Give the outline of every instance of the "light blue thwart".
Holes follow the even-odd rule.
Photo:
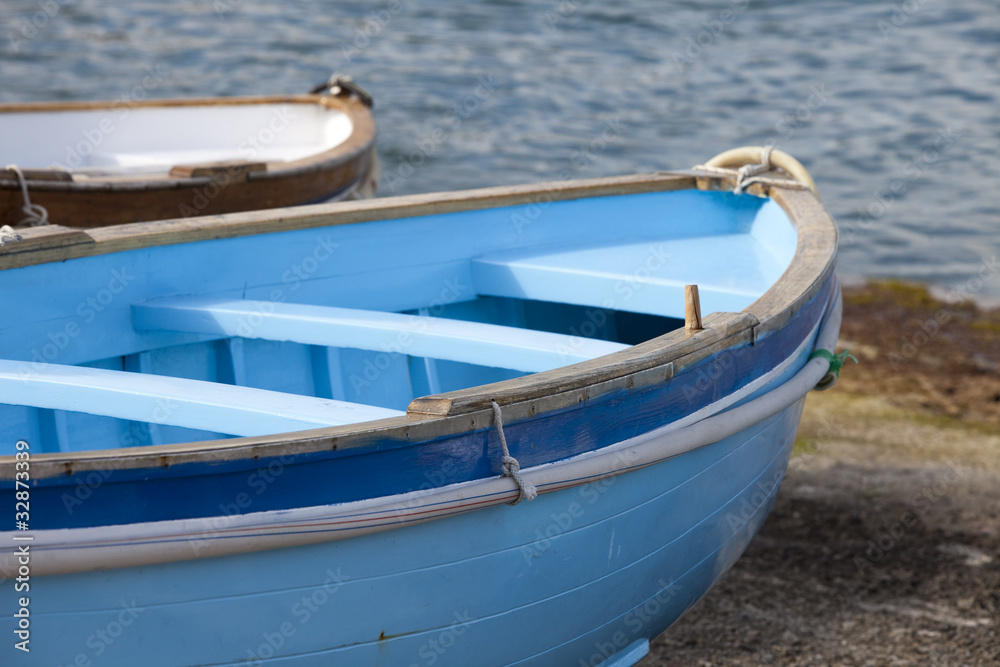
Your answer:
[[[790,181],[758,184],[754,194],[731,194],[732,179],[714,172],[631,177],[409,197],[92,230],[30,229],[0,252],[0,292],[7,317],[0,325],[0,504],[13,512],[19,491],[31,503],[24,529],[0,533],[3,575],[25,578],[23,592],[9,579],[0,589],[1,664],[284,665],[630,665],[736,561],[764,520],[782,480],[805,395],[831,368],[813,349],[833,349],[839,325],[835,226],[815,196]],[[704,329],[684,330],[685,284],[699,285]]]

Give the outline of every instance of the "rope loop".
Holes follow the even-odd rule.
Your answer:
[[[0,226],[0,247],[2,247],[8,242],[17,242],[22,240],[22,237],[11,227],[7,225]]]
[[[827,372],[815,387],[816,390],[823,391],[833,386],[839,377],[839,372],[849,358],[855,363],[859,363],[857,358],[846,350],[839,354],[835,354],[829,350],[823,349],[815,349],[808,359],[821,358],[827,360],[829,364],[829,368]]]
[[[771,145],[761,146],[747,146],[726,151],[716,156],[704,164],[693,167],[694,171],[701,171],[736,180],[734,194],[741,194],[752,184],[759,183],[766,186],[810,190],[819,198],[818,191],[812,178],[801,164],[796,159]],[[765,172],[780,168],[790,176],[792,180],[764,176]]]
[[[27,216],[17,224],[32,226],[40,226],[49,224],[47,211],[43,206],[31,203],[29,196],[26,180],[20,168],[15,164],[7,165],[6,169],[13,171],[17,178],[22,193],[23,201],[23,205],[21,209]]]
[[[774,145],[768,144],[761,149],[761,162],[756,164],[752,163],[745,164],[738,168],[736,183],[734,190],[734,194],[742,194],[744,188],[751,184],[753,177],[771,170],[772,168],[770,157]]]
[[[521,475],[519,462],[510,454],[504,433],[501,409],[496,401],[491,401],[494,416],[494,420],[498,433],[502,450],[501,469],[504,476],[511,477],[517,484],[519,491],[519,497],[509,505],[517,505],[523,500],[533,500],[537,495],[537,489],[532,483]]]

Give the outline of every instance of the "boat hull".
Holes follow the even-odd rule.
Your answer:
[[[780,414],[723,441],[633,472],[546,494],[527,504],[497,506],[445,519],[341,541],[168,564],[45,577],[32,582],[32,650],[28,664],[72,664],[80,659],[125,663],[138,654],[150,665],[257,664],[276,657],[294,665],[595,665],[662,632],[708,591],[739,557],[768,514],[784,474],[801,410],[801,400]],[[12,605],[9,587],[2,597]]]
[[[28,229],[15,251],[0,257],[8,308],[32,315],[0,330],[7,351],[0,368],[8,456],[0,457],[1,496],[13,506],[30,448],[31,521],[0,535],[0,574],[21,574],[15,545],[30,542],[30,601],[22,603],[15,588],[0,589],[0,605],[30,609],[31,660],[41,664],[131,663],[141,654],[144,664],[255,664],[271,660],[308,665],[630,665],[642,657],[650,640],[681,616],[734,563],[762,524],[785,473],[804,396],[829,375],[831,354],[841,319],[834,270],[836,229],[815,198],[803,189],[774,186],[767,200],[717,191],[724,183],[679,173],[352,203],[333,206],[52,234]],[[702,326],[685,326],[684,284],[701,284]],[[22,619],[9,615],[0,629],[21,632]],[[57,302],[36,297],[38,287],[52,286]]]

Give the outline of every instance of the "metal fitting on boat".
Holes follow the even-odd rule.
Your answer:
[[[367,108],[372,108],[374,103],[372,95],[366,90],[355,82],[349,75],[343,75],[335,73],[325,82],[317,85],[310,92],[310,94],[328,94],[334,96],[356,96]]]

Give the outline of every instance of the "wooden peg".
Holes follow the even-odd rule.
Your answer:
[[[685,331],[698,331],[703,329],[700,304],[699,294],[697,285],[685,285]]]

